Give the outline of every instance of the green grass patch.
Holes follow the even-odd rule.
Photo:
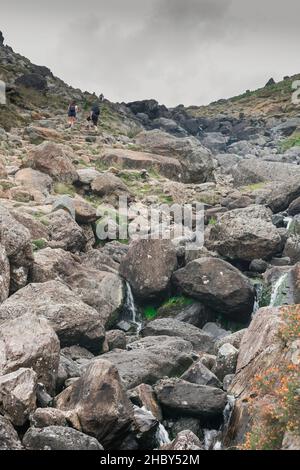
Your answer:
[[[56,183],[54,187],[55,194],[64,195],[74,196],[76,193],[75,188],[71,185],[70,185],[63,183]]]
[[[47,244],[46,240],[42,239],[32,240],[33,250],[36,251],[43,249],[47,246]]]
[[[279,146],[279,150],[280,152],[284,152],[294,147],[299,146],[300,146],[300,134],[299,132],[295,132],[292,136],[282,141]]]
[[[157,315],[157,309],[153,306],[146,306],[145,308],[144,306],[143,314],[145,318],[149,321],[155,319]]]

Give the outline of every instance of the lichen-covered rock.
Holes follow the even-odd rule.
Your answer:
[[[94,451],[104,450],[100,443],[96,439],[71,428],[58,426],[48,426],[50,427],[40,429],[36,428],[29,428],[29,429],[24,436],[23,441],[24,447],[28,450],[70,450],[74,451],[79,450],[84,451],[96,450]]]

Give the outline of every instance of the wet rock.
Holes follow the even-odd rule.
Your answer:
[[[153,388],[149,385],[145,384],[141,384],[136,387],[128,391],[128,395],[133,404],[142,408],[149,410],[158,421],[162,421],[162,413],[159,405],[158,405],[156,397]]]
[[[156,437],[159,423],[157,419],[148,410],[144,409],[134,406],[134,425],[136,437],[138,442],[141,449],[151,449],[155,447],[157,441]]]
[[[81,450],[93,450],[98,451],[104,449],[96,439],[74,429],[60,426],[50,426],[45,428],[30,428],[26,433],[23,439],[23,444],[27,450]]]

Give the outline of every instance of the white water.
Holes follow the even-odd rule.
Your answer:
[[[125,308],[129,315],[129,316],[128,320],[135,325],[136,325],[137,330],[137,334],[141,331],[142,325],[141,323],[137,321],[137,312],[131,287],[129,283],[127,281],[126,284],[126,295]]]
[[[168,444],[171,442],[167,431],[164,426],[163,426],[160,422],[157,430],[156,437],[156,438],[160,448],[161,445]]]
[[[274,285],[272,291],[271,295],[270,306],[272,307],[276,306],[276,303],[278,295],[280,292],[282,287],[287,279],[288,273],[286,273],[279,277],[279,278]]]
[[[159,423],[156,434],[156,438],[158,446],[159,448],[161,445],[168,444],[171,442],[169,435],[163,424]],[[149,411],[144,405],[141,409],[152,418],[155,419],[156,419],[151,411]]]
[[[293,217],[286,217],[285,216],[284,221],[287,225],[287,230],[289,230],[293,221]]]
[[[212,430],[204,429],[204,440],[205,450],[222,450],[223,447],[222,442],[222,438],[225,434],[229,425],[231,417],[235,402],[235,398],[228,394],[228,401],[226,406],[223,411],[223,417],[224,421],[222,425],[219,430]]]

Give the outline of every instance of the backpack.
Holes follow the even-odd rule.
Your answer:
[[[76,106],[70,106],[69,109],[70,112],[75,113],[76,113]]]
[[[100,110],[98,105],[94,105],[96,106],[93,106],[92,111],[95,116],[99,116],[100,114]]]

